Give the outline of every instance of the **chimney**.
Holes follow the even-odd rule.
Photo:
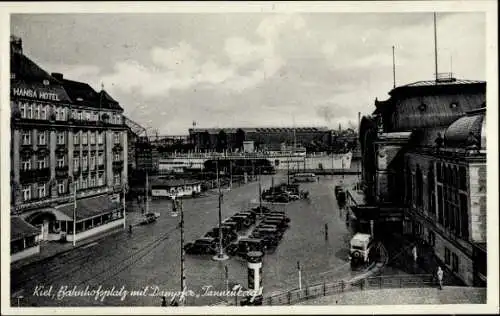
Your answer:
[[[51,76],[60,81],[64,80],[63,79],[63,74],[61,73],[51,73]]]
[[[15,53],[20,54],[22,54],[22,39],[16,36],[12,35],[10,37],[10,44],[11,54]]]

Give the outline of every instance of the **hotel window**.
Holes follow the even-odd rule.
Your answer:
[[[39,157],[38,160],[38,169],[43,169],[47,167],[47,158],[45,157]]]
[[[458,272],[459,270],[459,260],[458,256],[454,253],[452,255],[452,271],[454,272]]]
[[[78,171],[80,166],[80,161],[79,157],[75,157],[74,159],[73,157],[73,168],[74,166],[73,170],[75,171]]]
[[[88,178],[86,177],[82,177],[81,182],[81,187],[82,189],[86,189],[88,186]]]
[[[72,110],[71,115],[71,116],[75,121],[78,117],[77,112],[76,110]]]
[[[40,105],[34,105],[34,117],[32,118],[36,119],[40,119]]]
[[[40,119],[44,120],[47,119],[47,110],[45,106],[42,106],[40,112]]]
[[[98,165],[103,165],[104,163],[104,156],[102,152],[99,152],[98,157]]]
[[[21,166],[22,170],[31,170],[31,157],[29,157],[24,159],[23,159],[21,163]]]
[[[77,116],[78,120],[80,120],[80,122],[83,118],[83,113],[80,111],[78,111]]]
[[[60,167],[58,168],[64,167],[65,163],[65,161],[64,156],[60,156],[62,157],[58,157],[57,160],[57,167]]]
[[[74,185],[77,191],[80,190],[81,186],[80,184],[80,180],[76,180],[74,183]]]
[[[90,160],[90,168],[91,170],[95,170],[96,164],[96,159],[95,155],[91,155]]]
[[[46,145],[46,132],[44,131],[39,131],[38,134],[38,145]]]
[[[466,191],[467,189],[467,172],[466,167],[462,166],[460,166],[459,169],[459,188],[462,190]]]
[[[25,186],[23,186],[22,191],[23,197],[23,201],[29,201],[31,198],[31,186],[29,185]]]
[[[90,142],[91,144],[95,144],[96,142],[96,132],[90,132]]]
[[[120,179],[120,175],[119,173],[115,173],[113,177],[114,179],[114,185],[119,185],[121,183]]]
[[[22,133],[22,145],[31,145],[31,131],[25,131],[23,132]]]
[[[46,196],[46,188],[45,184],[39,184],[38,187],[38,198],[42,198]]]
[[[99,186],[103,186],[104,184],[104,173],[99,173],[98,178],[98,184]]]
[[[57,135],[57,144],[61,145],[65,144],[64,133],[65,132],[58,132]]]
[[[93,175],[91,175],[90,178],[90,182],[89,187],[95,187],[96,185],[96,177]]]
[[[26,103],[20,102],[19,109],[20,107],[21,117],[23,118],[27,118],[27,110],[28,104]]]
[[[450,264],[451,258],[450,260],[451,254],[450,250],[446,247],[445,248],[445,263],[446,265],[450,265]]]
[[[103,144],[104,142],[104,132],[103,134],[102,132],[98,134],[98,142],[99,144]]]
[[[33,118],[33,112],[32,105],[28,104],[27,105],[27,113],[26,118],[31,119]]]
[[[85,117],[87,121],[90,121],[91,119],[91,113],[86,111],[85,113]]]
[[[73,140],[74,144],[79,144],[80,140],[80,137],[79,132],[75,132],[75,134],[73,136]]]
[[[114,153],[114,160],[112,161],[121,161],[121,155],[118,153]]]
[[[98,120],[98,112],[93,112],[92,117],[93,120],[96,121]]]
[[[417,206],[422,207],[423,205],[423,177],[421,169],[418,167],[417,166],[416,175],[416,202]]]
[[[88,156],[84,155],[82,159],[82,168],[83,170],[87,170],[88,164]]]
[[[82,132],[82,144],[87,144],[88,142],[88,134],[85,130],[85,132]]]
[[[59,181],[57,184],[57,188],[58,194],[62,194],[65,193],[66,190],[65,189],[64,181]]]
[[[115,144],[119,144],[120,142],[120,134],[117,132],[115,132],[114,135],[114,142]]]

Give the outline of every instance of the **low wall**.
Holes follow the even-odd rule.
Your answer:
[[[40,246],[38,245],[36,246],[25,249],[22,251],[12,254],[11,255],[11,263],[39,253],[40,251]]]
[[[124,222],[124,218],[119,219],[106,224],[102,225],[96,227],[77,234],[76,235],[76,241],[78,241],[95,235],[111,229],[119,226],[123,226]],[[73,234],[68,234],[67,236],[67,240],[72,242],[73,240]]]

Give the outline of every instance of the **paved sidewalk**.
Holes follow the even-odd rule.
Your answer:
[[[390,245],[398,248],[396,258],[392,252],[389,263],[392,264],[396,263],[400,265],[411,274],[430,274],[435,275],[438,267],[440,265],[444,272],[443,284],[448,285],[453,285],[460,286],[464,285],[463,281],[454,275],[436,256],[432,248],[421,243],[417,243],[402,236],[398,235],[393,240],[398,241],[398,245]],[[412,250],[415,245],[417,246],[417,263],[415,264],[412,253]]]
[[[371,290],[351,292],[347,292],[335,295],[323,297],[299,303],[298,305],[388,305],[421,304],[486,304],[486,288],[458,287],[444,287],[442,291],[437,288],[386,289],[378,290]]]

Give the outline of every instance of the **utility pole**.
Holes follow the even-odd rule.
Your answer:
[[[395,48],[396,47],[392,46],[392,50],[393,64],[393,88],[397,87],[396,86],[396,78],[395,61]]]
[[[260,214],[261,218],[263,216],[262,203],[262,195],[261,182],[261,178],[260,167],[259,170],[259,175],[258,173],[259,180],[258,178],[259,182],[258,188],[259,190],[259,206]]]
[[[77,216],[76,218],[77,202],[77,197],[76,192],[77,190],[76,185],[76,181],[73,177],[73,191],[74,195],[73,208],[73,246],[76,246],[76,222]]]
[[[435,64],[435,80],[437,85],[438,79],[438,61],[437,40],[437,35],[436,16],[436,12],[434,12],[434,46]]]
[[[223,243],[223,235],[221,226],[222,224],[222,214],[221,210],[222,210],[223,195],[221,191],[219,176],[219,160],[218,158],[216,162],[217,180],[218,190],[219,194],[218,215],[218,220],[219,226],[218,224],[219,232],[219,249],[218,254],[213,257],[213,259],[218,261],[227,260],[228,256],[224,254]]]
[[[149,186],[148,175],[148,171],[146,171],[145,191],[145,212],[146,214],[149,213]]]

